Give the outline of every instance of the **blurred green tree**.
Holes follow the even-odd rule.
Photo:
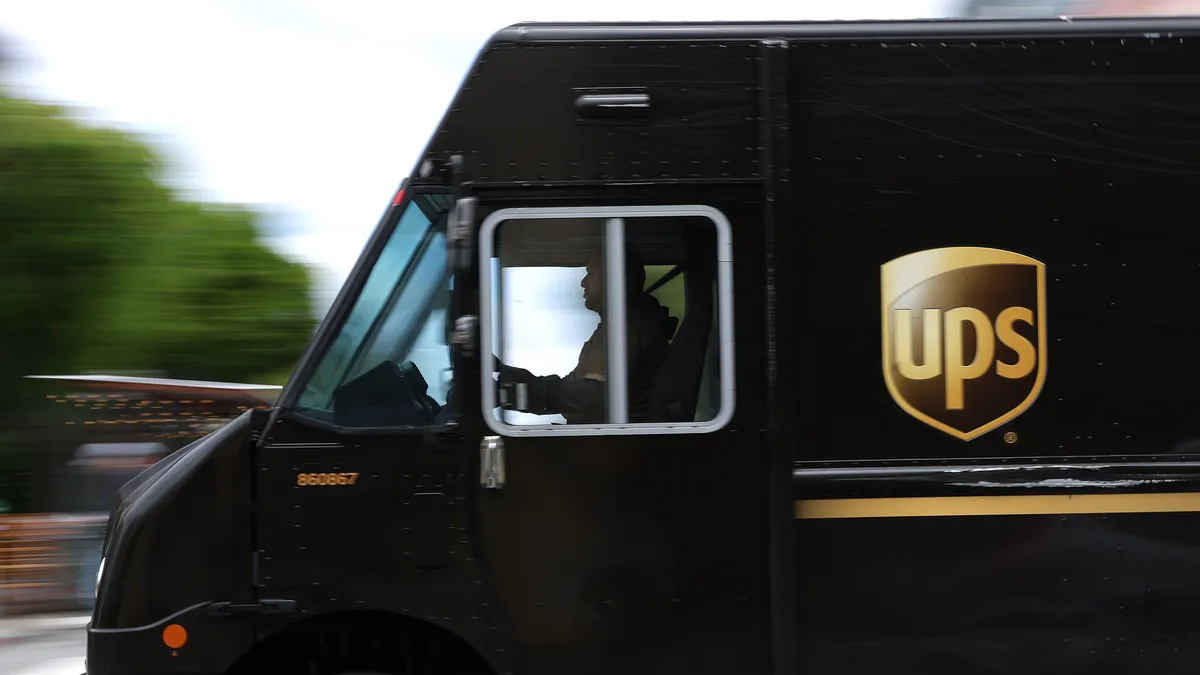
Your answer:
[[[162,180],[167,164],[144,144],[124,133],[81,124],[60,107],[19,99],[0,90],[0,337],[0,497],[22,506],[14,472],[32,471],[19,449],[32,450],[43,421],[31,416],[31,397],[46,391],[21,376],[121,370],[161,371],[170,377],[239,381],[276,380],[294,364],[315,326],[309,269],[278,255],[259,239],[255,213],[243,208],[181,200]]]

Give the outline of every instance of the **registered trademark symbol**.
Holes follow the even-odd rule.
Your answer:
[[[1004,434],[1003,438],[1006,443],[1011,444],[1015,443],[1018,438],[1017,433],[1010,431]]]

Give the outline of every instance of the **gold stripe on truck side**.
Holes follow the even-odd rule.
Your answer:
[[[1147,513],[1200,512],[1200,492],[1194,493],[1159,493],[1012,495],[942,497],[864,498],[795,500],[795,519],[826,519],[965,516]]]

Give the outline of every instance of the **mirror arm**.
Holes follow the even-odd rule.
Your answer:
[[[464,156],[455,154],[450,158],[449,165],[455,200],[446,221],[447,259],[447,273],[457,277],[469,276],[477,255],[475,243],[477,197],[470,195],[470,188],[466,184],[466,169]],[[477,357],[478,321],[476,316],[466,314],[462,305],[465,290],[461,284],[456,284],[453,292],[449,317],[453,322],[453,332],[451,336],[452,352],[469,360]],[[452,363],[457,363],[457,359],[452,359]]]

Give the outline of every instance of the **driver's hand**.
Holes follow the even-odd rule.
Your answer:
[[[537,380],[537,376],[533,375],[530,371],[522,368],[517,368],[508,366],[501,363],[499,366],[499,377],[498,379],[501,384],[514,383],[531,383]]]

